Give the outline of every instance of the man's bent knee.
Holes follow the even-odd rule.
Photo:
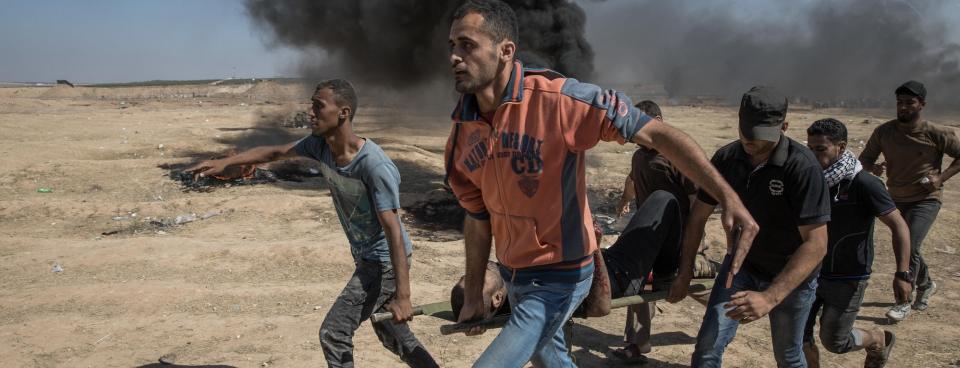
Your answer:
[[[849,333],[843,336],[836,336],[833,334],[825,333],[825,331],[821,329],[820,340],[824,348],[831,353],[838,354],[842,354],[852,350],[853,344],[851,343],[852,339]]]

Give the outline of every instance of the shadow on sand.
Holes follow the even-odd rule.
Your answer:
[[[578,366],[585,367],[631,367],[639,365],[623,363],[609,352],[623,345],[622,336],[609,334],[584,325],[575,324],[573,329],[572,350]],[[652,335],[651,341],[654,346],[661,346],[681,344],[692,342],[694,338],[681,332],[669,332]],[[687,367],[687,365],[661,361],[653,358],[648,358],[644,367],[655,367],[674,368]],[[603,356],[598,357],[595,353]]]
[[[150,364],[138,366],[135,368],[238,368],[230,365],[193,365],[171,364],[154,363]]]

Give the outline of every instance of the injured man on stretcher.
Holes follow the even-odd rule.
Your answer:
[[[677,272],[683,233],[683,226],[679,200],[667,191],[655,191],[643,203],[614,244],[607,248],[602,248],[595,253],[595,273],[589,294],[574,314],[575,318],[600,317],[609,314],[611,300],[641,294],[648,283],[652,286],[653,291],[668,290]],[[487,265],[483,294],[484,304],[489,308],[483,318],[488,319],[496,315],[511,313],[509,305],[516,302],[515,296],[509,295],[503,280],[511,276],[508,270],[491,261]],[[698,253],[695,274],[699,278],[714,278],[718,264],[706,259],[702,254]],[[458,315],[463,304],[464,279],[462,276],[451,291],[450,302],[454,317]],[[599,229],[595,224],[596,230],[600,239]],[[535,297],[534,293],[526,297]]]

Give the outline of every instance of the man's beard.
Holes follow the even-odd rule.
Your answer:
[[[455,90],[460,93],[469,94],[476,93],[493,82],[494,77],[494,73],[488,73],[491,75],[480,75],[475,78],[468,80],[463,80],[460,82],[455,84]]]
[[[481,89],[486,85],[477,80],[463,80],[456,83],[455,86],[455,90],[459,93],[466,94],[470,94],[475,93]]]
[[[478,71],[476,77],[468,80],[463,80],[458,83],[455,83],[455,90],[459,93],[471,94],[476,93],[493,82],[496,76],[496,71],[500,68],[494,67],[487,71],[482,69]],[[489,62],[492,64],[497,62],[496,58],[496,54],[491,54]]]
[[[919,113],[915,112],[916,113],[898,114],[897,116],[897,120],[902,123],[909,123],[913,121],[918,117]]]

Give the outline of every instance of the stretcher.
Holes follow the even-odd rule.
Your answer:
[[[465,332],[474,327],[482,327],[487,329],[500,328],[510,319],[510,314],[501,314],[484,320],[465,322],[442,325],[440,329],[442,335],[448,335]],[[457,318],[453,313],[449,301],[445,301],[417,306],[413,308],[413,316],[429,316],[443,319],[455,323]],[[624,297],[611,300],[611,309],[616,309],[644,303],[665,300],[668,294],[667,289],[643,294]],[[695,280],[688,289],[688,293],[696,293],[710,290],[715,282],[711,279]],[[393,316],[390,312],[374,313],[370,318],[372,323],[379,323],[392,320]]]

